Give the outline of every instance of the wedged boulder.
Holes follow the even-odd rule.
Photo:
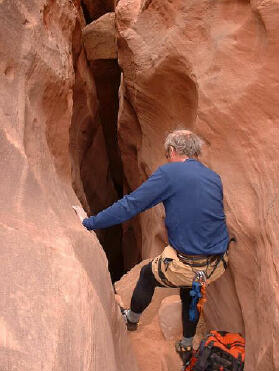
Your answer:
[[[85,27],[82,32],[83,36],[83,40],[86,52],[87,58],[90,61],[101,59],[117,59],[116,31],[115,26],[115,14],[113,11],[102,16]]]
[[[182,332],[182,328],[181,313],[182,307],[180,297],[177,295],[171,295],[173,296],[166,297],[161,303],[159,310],[159,322],[161,330],[166,340],[171,340],[178,337]]]

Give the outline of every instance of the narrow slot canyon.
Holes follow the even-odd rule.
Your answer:
[[[88,24],[83,31],[83,39],[91,72],[95,83],[98,105],[93,122],[89,126],[87,134],[92,140],[88,145],[80,164],[80,174],[90,213],[94,214],[110,205],[125,194],[136,188],[163,162],[163,141],[167,132],[178,127],[195,130],[202,135],[206,142],[205,155],[202,160],[209,166],[214,168],[223,175],[224,171],[222,156],[226,151],[226,145],[219,140],[218,135],[226,136],[226,128],[220,124],[217,130],[217,137],[214,133],[216,129],[207,124],[207,119],[211,120],[212,103],[208,97],[212,88],[210,80],[216,73],[214,66],[206,71],[207,77],[203,75],[203,70],[192,64],[198,54],[191,59],[192,50],[190,42],[182,59],[174,48],[171,53],[155,40],[159,37],[156,29],[149,24],[148,16],[155,16],[155,8],[148,3],[147,7],[143,6],[137,20],[126,18],[127,14],[120,6],[118,24],[120,32],[117,45],[112,42],[113,28],[115,17],[113,8],[90,18],[88,9],[84,4],[83,9]],[[159,254],[168,241],[164,231],[164,215],[161,205],[128,222],[96,233],[107,254],[112,281],[116,282],[116,291],[121,297],[125,306],[129,306],[129,301],[140,270],[142,259],[149,259]],[[173,371],[177,362],[172,347],[167,341],[177,336],[181,330],[178,317],[173,323],[170,317],[171,310],[177,316],[180,311],[180,301],[177,291],[167,290],[156,290],[151,307],[142,316],[142,327],[136,336],[131,338],[135,354],[141,368],[146,371],[155,368]],[[201,339],[207,329],[220,326],[231,331],[247,333],[247,327],[243,322],[243,316],[237,287],[234,282],[232,273],[229,269],[221,283],[213,284],[208,293],[209,302],[197,333],[197,339]],[[140,37],[134,36],[133,43],[129,45],[130,39],[125,33],[130,21],[136,23],[140,30]],[[153,331],[153,347],[161,349],[161,358],[155,360],[153,356],[149,357],[149,331]],[[138,67],[141,59],[142,40],[148,41],[149,33],[153,33],[152,46],[145,45],[143,52],[146,57],[143,64]],[[243,6],[244,15],[240,22],[249,22],[250,10],[247,6]],[[173,10],[170,4],[164,11],[165,16],[169,16],[169,28],[172,23],[171,14]],[[260,38],[261,26],[252,21],[250,26]],[[236,231],[234,224],[231,220],[232,215],[228,212],[228,221],[231,231]],[[240,43],[249,49],[248,54],[253,55],[253,50],[248,47],[249,42],[241,39]],[[219,291],[222,285],[229,295],[224,299]],[[223,101],[220,106],[226,103],[226,93],[221,93]],[[230,318],[224,313],[229,309],[233,314]],[[119,53],[124,76],[118,64]],[[216,302],[221,303],[216,317]],[[150,30],[144,27],[145,22],[151,26]],[[238,17],[232,7],[232,17]],[[141,342],[142,347],[137,347],[137,341]],[[79,197],[85,208],[87,204]],[[167,29],[160,30],[167,33]],[[129,271],[127,276],[122,275]],[[221,83],[218,88],[220,93]],[[226,69],[222,72],[226,75]]]
[[[117,45],[115,41],[115,14],[112,7],[91,17],[87,6],[83,4],[83,11],[88,25],[82,30],[87,63],[94,88],[90,111],[92,115],[82,132],[84,136],[84,141],[77,150],[83,154],[79,162],[79,172],[82,185],[74,188],[79,199],[89,214],[95,214],[107,207],[127,193],[139,186],[157,167],[163,163],[163,141],[167,132],[178,127],[184,127],[201,132],[206,141],[204,162],[211,166],[213,156],[213,165],[222,172],[221,158],[210,150],[216,138],[210,128],[202,128],[202,123],[197,124],[210,106],[206,91],[210,86],[200,84],[195,74],[190,71],[188,56],[183,61],[179,55],[166,53],[163,47],[158,49],[163,56],[157,62],[146,60],[146,65],[139,73],[136,66],[131,68],[133,57],[124,37],[120,36]],[[97,236],[107,255],[112,282],[116,282],[115,288],[123,303],[127,307],[142,264],[142,259],[148,259],[159,254],[167,243],[167,238],[164,231],[164,214],[160,205],[129,222],[103,230],[97,231]],[[181,324],[177,313],[181,311],[178,290],[156,290],[151,307],[143,314],[141,322],[142,328],[135,337],[131,337],[134,352],[141,368],[150,370],[155,367],[171,371],[178,361],[169,340],[177,336],[181,331]],[[236,286],[233,281],[232,274],[229,269],[221,284],[229,292],[228,299],[222,298],[223,303],[218,311],[230,309],[234,314],[230,319],[225,315],[216,317],[216,302],[220,301],[219,282],[211,287],[208,293],[209,301],[197,332],[196,342],[204,336],[207,329],[221,325],[228,330],[245,334],[245,326]],[[152,355],[148,361],[149,347],[148,333],[152,330],[154,346],[161,349],[161,358],[155,360]],[[81,106],[79,101],[80,96],[78,90],[72,102],[78,111]],[[176,315],[174,323],[169,317],[172,310]],[[117,61],[119,52],[122,63],[120,68]],[[144,23],[146,12],[138,18]],[[229,215],[230,229],[235,229]],[[76,85],[79,85],[78,74],[76,69]],[[121,67],[126,73],[126,80],[122,74]],[[141,349],[137,345],[137,340],[142,343]],[[78,192],[83,188],[83,196]],[[254,32],[260,32],[256,26]],[[152,49],[145,52],[152,54]],[[218,150],[224,152],[224,148]]]
[[[89,102],[83,84],[84,77],[79,75],[78,64],[82,53],[80,43],[81,34],[79,28],[74,32],[73,43],[73,58],[76,77],[76,81],[74,89],[73,102],[74,111],[70,133],[71,142],[70,147],[74,158],[79,160],[72,163],[73,187],[81,203],[89,215],[94,215],[111,205],[123,196],[124,179],[121,158],[118,141],[117,125],[119,105],[119,93],[121,73],[116,56],[116,45],[110,45],[113,49],[105,48],[91,54],[90,43],[92,39],[90,27],[84,37],[85,43],[88,47],[88,59],[83,55],[84,68],[87,64],[87,76],[91,91]],[[128,228],[128,232],[123,233],[121,224],[105,229],[96,231],[99,240],[107,255],[112,282],[119,280],[132,266],[140,261],[141,253],[136,251],[137,242],[132,228]],[[108,17],[110,23],[114,22],[114,13],[104,11],[112,9],[109,5],[104,9],[94,9],[94,14],[90,13],[85,3],[82,7],[86,22],[90,24],[98,15]],[[85,115],[83,123],[79,122],[83,106]],[[132,243],[132,247],[126,249],[126,253],[123,257],[123,246],[128,246]],[[95,38],[98,39],[98,33],[102,32],[97,28]]]
[[[84,189],[89,206],[91,215],[95,215],[123,196],[123,177],[122,164],[119,151],[117,135],[118,97],[118,91],[120,83],[120,70],[116,60],[97,60],[90,63],[90,68],[93,74],[96,87],[97,96],[99,104],[98,109],[98,114],[104,141],[98,143],[98,137],[94,140],[94,144],[85,155],[84,159],[81,164],[81,177]],[[97,235],[107,255],[112,282],[120,279],[124,272],[124,262],[122,248],[122,228],[120,224],[106,229],[97,231]],[[104,177],[107,187],[102,187],[104,182],[99,182],[101,179],[94,176],[94,162],[96,167],[102,168],[101,162],[105,160],[98,149],[99,146],[104,146],[104,152],[106,152],[107,167],[103,174],[99,175]],[[97,162],[91,160],[93,157],[97,157]]]
[[[238,241],[230,248],[228,268],[223,276],[207,288],[207,299],[194,341],[194,348],[209,330],[215,329],[244,334],[246,343],[245,371],[279,371],[279,355],[274,339],[279,337],[278,292],[278,268],[275,263],[278,255],[278,179],[277,91],[278,85],[278,27],[279,5],[274,2],[251,2],[240,0],[186,2],[177,0],[0,0],[1,47],[0,78],[1,89],[0,160],[2,176],[0,182],[1,289],[0,298],[0,370],[29,371],[180,371],[181,362],[173,344],[182,337],[181,304],[178,288],[156,288],[150,305],[143,311],[137,331],[127,332],[118,304],[127,309],[142,267],[160,254],[168,243],[163,205],[159,204],[122,224],[91,233],[83,227],[73,208],[81,205],[88,215],[95,215],[138,187],[165,161],[164,140],[170,131],[181,128],[192,130],[205,141],[200,161],[221,176],[226,219],[229,231]]]
[[[118,97],[118,92],[120,80],[120,71],[116,60],[98,60],[90,63],[90,68],[94,77],[98,102],[98,111],[97,115],[100,122],[100,128],[90,146],[85,153],[81,163],[81,167],[80,174],[89,208],[90,215],[94,215],[122,197],[123,189],[123,178],[122,165],[118,146],[117,133]],[[124,272],[122,245],[122,228],[120,224],[106,229],[97,231],[97,235],[107,255],[109,265],[109,269],[113,282],[120,279]]]

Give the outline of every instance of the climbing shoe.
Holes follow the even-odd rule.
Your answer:
[[[182,360],[184,366],[187,366],[189,363],[192,357],[193,350],[192,346],[187,346],[185,347],[182,343],[180,339],[175,345],[176,352],[177,352]]]
[[[126,324],[127,330],[129,331],[133,331],[137,330],[138,326],[138,322],[131,322],[128,318],[128,309],[125,309],[121,307],[120,310],[121,308],[121,313],[123,317]]]

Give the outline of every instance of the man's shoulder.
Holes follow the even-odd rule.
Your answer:
[[[220,176],[213,170],[208,167],[204,164],[199,161],[190,159],[192,160],[188,160],[185,162],[173,162],[167,163],[159,167],[159,169],[170,176],[174,176],[176,174],[180,173],[184,173],[190,176],[195,175],[199,177],[200,176],[204,177],[203,176],[220,179]]]
[[[198,172],[200,177],[203,178],[213,181],[216,183],[220,184],[222,183],[220,175],[215,171],[210,168],[204,164],[200,163],[200,164]]]
[[[188,167],[185,162],[171,162],[163,165],[159,168],[161,172],[165,175],[165,177],[172,181],[174,181],[178,179],[178,178],[192,176],[193,170]]]
[[[204,170],[214,174],[218,176],[219,176],[216,171],[215,171],[206,165],[205,164],[198,161],[196,162],[199,162],[199,163]]]
[[[183,162],[169,162],[171,163],[167,163],[160,166],[159,169],[163,172],[169,174],[167,173],[172,173],[178,171],[182,169],[184,164]]]

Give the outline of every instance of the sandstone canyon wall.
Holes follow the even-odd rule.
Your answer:
[[[231,247],[229,269],[221,280],[211,287],[205,315],[209,327],[241,332],[245,334],[247,343],[246,371],[279,370],[278,350],[276,346],[278,339],[278,227],[278,132],[275,127],[278,122],[278,1],[212,0],[191,1],[173,0],[119,0],[116,10],[116,19],[118,34],[118,56],[123,75],[120,92],[119,133],[125,180],[128,189],[134,189],[164,161],[163,140],[169,130],[180,127],[194,129],[206,141],[202,161],[221,175],[224,186],[224,197],[228,224],[231,234],[236,236],[238,242]],[[141,231],[143,258],[153,257],[161,251],[167,240],[163,230],[163,212],[161,207],[157,207],[142,214],[132,227]]]
[[[1,0],[0,5],[1,33],[0,40],[1,101],[0,156],[1,165],[0,198],[1,267],[0,272],[1,289],[0,312],[0,370],[36,371],[43,370],[105,370],[126,371],[136,370],[135,362],[127,341],[126,332],[119,310],[115,303],[106,257],[96,237],[83,229],[72,208],[78,201],[74,189],[85,207],[90,210],[80,177],[80,168],[92,160],[92,145],[98,140],[97,152],[102,161],[92,165],[91,171],[103,186],[113,189],[108,172],[107,154],[102,144],[104,139],[98,114],[98,104],[94,80],[88,67],[81,41],[81,29],[85,26],[79,1],[56,0]],[[111,194],[108,202],[112,202],[115,195]]]
[[[18,370],[107,370],[132,371],[137,369],[114,298],[106,257],[95,235],[83,230],[71,206],[80,200],[87,212],[95,213],[138,186],[164,161],[163,140],[168,131],[178,127],[192,128],[206,140],[202,160],[221,175],[224,185],[224,197],[229,228],[238,241],[231,247],[229,268],[223,277],[209,288],[205,316],[207,327],[244,332],[247,342],[246,371],[279,371],[278,335],[278,238],[276,221],[278,217],[278,141],[275,124],[279,117],[275,99],[278,92],[278,1],[215,0],[118,0],[116,10],[117,50],[93,50],[97,59],[85,53],[81,40],[86,33],[85,22],[97,21],[100,26],[115,17],[112,13],[117,2],[110,0],[0,0],[1,33],[0,37],[1,107],[0,147],[1,175],[1,265],[0,368]],[[121,273],[122,267],[117,271],[123,254],[123,265],[127,270],[142,259],[157,255],[166,243],[163,209],[158,206],[117,228],[98,236],[106,248],[110,266],[116,277]],[[173,341],[165,341],[159,327],[158,307],[162,316],[173,308],[180,309],[176,298],[163,301],[172,291],[158,291],[151,307],[144,315],[139,332],[130,335],[141,370],[177,371],[179,360],[173,349]],[[116,285],[126,305],[139,272],[140,264]],[[120,81],[119,104],[116,100]],[[118,130],[119,143],[115,139]]]

